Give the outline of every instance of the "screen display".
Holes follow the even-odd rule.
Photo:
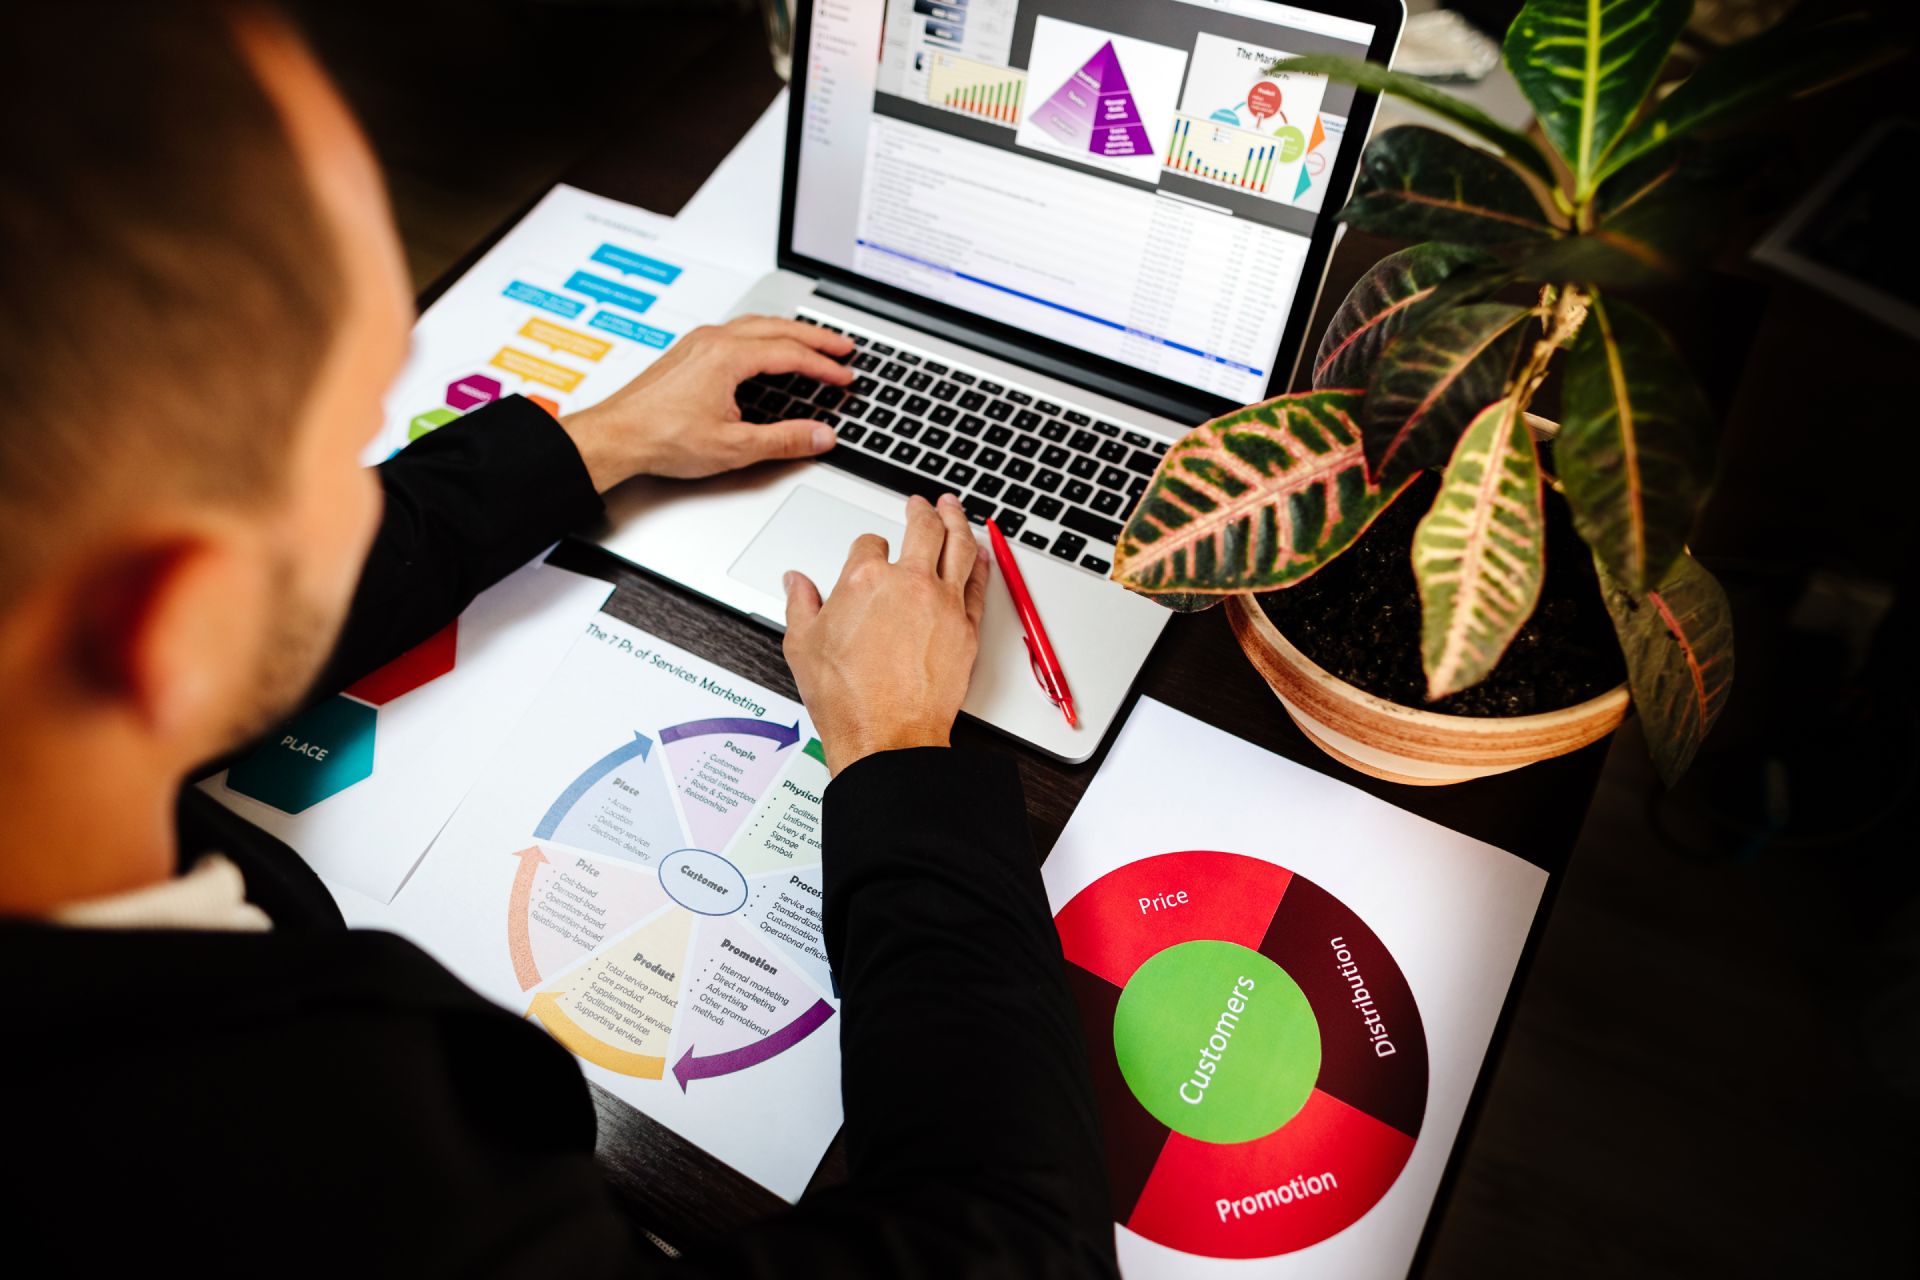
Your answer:
[[[1375,29],[1361,22],[1255,0],[815,0],[808,44],[792,244],[799,254],[1209,394],[1244,403],[1264,396],[1353,99],[1353,90],[1318,77],[1266,71],[1281,56],[1323,52],[1365,57]]]

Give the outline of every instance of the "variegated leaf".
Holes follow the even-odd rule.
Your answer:
[[[1603,180],[1675,138],[1728,125],[1904,55],[1908,51],[1858,14],[1818,23],[1785,22],[1760,35],[1730,46],[1709,58],[1618,141],[1596,177]]]
[[[1312,54],[1278,60],[1268,71],[1292,71],[1310,75],[1320,75],[1370,93],[1391,95],[1411,101],[1489,141],[1509,158],[1551,186],[1557,180],[1550,161],[1535,143],[1523,134],[1505,126],[1479,108],[1416,77],[1396,72],[1366,60],[1328,54]]]
[[[1692,0],[1528,0],[1509,28],[1503,45],[1505,62],[1533,106],[1544,131],[1573,174],[1575,199],[1584,200],[1592,191],[1610,147],[1631,122],[1692,11]]]
[[[1698,562],[1684,552],[1654,589],[1638,595],[1617,582],[1596,557],[1602,589],[1627,666],[1629,687],[1653,761],[1665,784],[1672,786],[1687,769],[1729,697],[1734,674],[1734,645],[1731,612],[1722,587]]]
[[[1637,591],[1660,579],[1682,550],[1707,487],[1711,420],[1704,397],[1658,326],[1634,307],[1593,293],[1588,318],[1576,338],[1565,371],[1562,424],[1554,445],[1555,465],[1580,535],[1627,589]]]
[[[1479,251],[1445,243],[1427,243],[1413,246],[1384,258],[1358,280],[1330,321],[1314,361],[1311,384],[1317,388],[1364,388],[1382,350],[1397,334],[1423,321],[1439,299],[1448,295],[1441,287],[1468,267],[1485,260]]]
[[[1538,603],[1545,572],[1545,532],[1539,463],[1534,441],[1518,402],[1510,397],[1483,409],[1467,427],[1454,451],[1431,509],[1417,526],[1412,549],[1413,565],[1422,603],[1422,661],[1428,680],[1428,698],[1435,701],[1479,682],[1489,674]]]
[[[1280,588],[1302,580],[1347,548],[1405,486],[1384,491],[1368,482],[1356,413],[1362,396],[1353,390],[1320,390],[1284,396],[1235,411],[1191,431],[1170,449],[1121,533],[1112,577],[1141,592],[1216,595]]]
[[[1364,444],[1371,477],[1383,486],[1394,488],[1422,469],[1443,464],[1470,419],[1485,405],[1503,397],[1530,314],[1526,308],[1502,303],[1475,303],[1443,310],[1417,329],[1402,334],[1386,346],[1376,363],[1366,393],[1363,415]]]
[[[1342,212],[1342,219],[1365,231],[1404,239],[1441,240],[1461,244],[1498,244],[1551,239],[1561,233],[1519,174],[1500,158],[1440,132],[1417,126],[1402,126],[1385,131],[1366,147],[1352,198]]]

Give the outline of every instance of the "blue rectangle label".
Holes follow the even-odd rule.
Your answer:
[[[608,243],[603,243],[591,256],[591,260],[619,271],[623,275],[636,275],[663,285],[671,285],[683,271],[681,267]]]
[[[516,280],[503,291],[504,296],[520,302],[527,303],[567,318],[575,318],[586,309],[586,305],[574,299]]]
[[[637,322],[628,317],[602,310],[597,313],[587,326],[636,341],[648,346],[664,349],[675,339],[675,334]]]
[[[656,300],[656,295],[636,288],[581,271],[575,271],[563,287],[571,291],[583,294],[605,304],[618,306],[641,313],[647,311]]]

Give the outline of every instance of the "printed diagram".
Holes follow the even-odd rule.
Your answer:
[[[1325,78],[1289,72],[1269,73],[1266,69],[1286,53],[1207,34],[1198,35],[1186,84],[1173,125],[1173,140],[1163,153],[1165,167],[1207,182],[1248,191],[1290,204],[1312,184],[1304,161],[1327,138],[1318,113],[1325,86]]]
[[[1027,78],[1029,92],[1039,103],[1019,125],[1015,143],[1034,150],[1067,157],[1150,183],[1159,181],[1161,155],[1167,148],[1180,79],[1188,60],[1184,51],[1043,16],[1037,19]]]
[[[1122,1226],[1167,1248],[1210,1258],[1271,1258],[1315,1245],[1365,1216],[1398,1179],[1420,1134],[1428,1099],[1428,1056],[1421,1016],[1398,965],[1368,925],[1331,894],[1281,866],[1237,853],[1189,850],[1127,862],[1090,883],[1058,910],[1056,923],[1082,1019],[1107,1144],[1111,1197]]]
[[[814,1034],[836,1014],[822,930],[820,799],[829,777],[818,740],[801,741],[799,727],[746,718],[713,718],[636,732],[584,766],[529,832],[533,842],[502,856],[518,861],[507,899],[504,941],[528,1014],[575,1054],[608,1070],[640,1080],[661,1080],[670,1072],[683,1092],[699,1080],[741,1072],[776,1057]]]

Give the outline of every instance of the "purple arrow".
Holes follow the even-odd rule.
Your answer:
[[[797,720],[792,726],[782,726],[744,718],[718,718],[685,723],[662,729],[659,734],[660,742],[667,743],[712,734],[733,734],[757,736],[773,740],[783,748],[794,744],[799,739],[799,728]]]
[[[816,1000],[815,1004],[786,1026],[751,1044],[737,1049],[705,1057],[696,1057],[693,1045],[673,1067],[673,1072],[685,1093],[691,1079],[713,1077],[743,1070],[773,1057],[797,1044],[833,1016],[834,1008],[824,1000]]]

